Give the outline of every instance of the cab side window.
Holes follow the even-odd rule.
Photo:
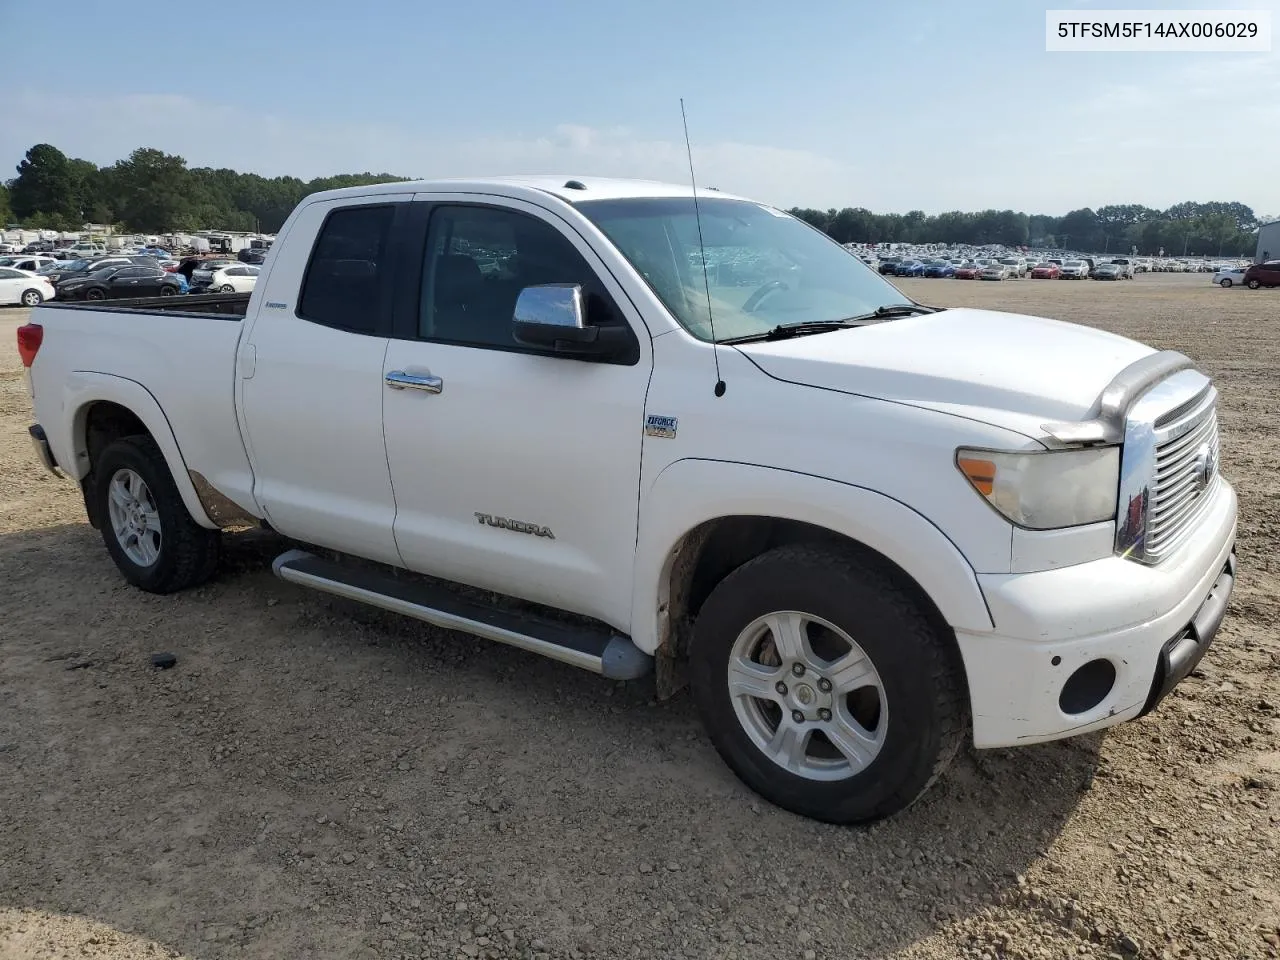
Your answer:
[[[551,283],[577,283],[583,287],[588,323],[604,326],[625,323],[589,264],[566,237],[548,223],[517,211],[477,206],[445,205],[433,210],[429,224],[419,306],[418,335],[427,340],[510,350],[532,350],[515,341],[512,321],[517,298],[523,287]]]
[[[305,273],[297,313],[304,319],[351,332],[375,334],[384,311],[386,291],[385,275],[389,268],[389,244],[396,207],[390,204],[372,206],[342,207],[330,212],[320,230]]]

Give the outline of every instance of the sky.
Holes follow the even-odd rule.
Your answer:
[[[865,207],[877,212],[1010,209],[1057,215],[1082,206],[1137,202],[1161,209],[1185,200],[1243,201],[1261,214],[1280,215],[1280,46],[1265,54],[1175,53],[1049,53],[1045,51],[1045,8],[1267,9],[1280,32],[1280,0],[1126,2],[999,0],[647,0],[643,3],[505,0],[447,4],[421,0],[275,0],[246,4],[157,7],[84,0],[58,13],[28,0],[0,0],[0,34],[46,42],[6,44],[6,93],[0,100],[0,178],[6,180],[31,144],[48,141],[69,154],[106,166],[143,145],[182,155],[189,164],[304,178],[367,170],[419,178],[524,174],[631,176],[685,182],[689,175],[678,101],[685,99],[698,182],[781,206]]]

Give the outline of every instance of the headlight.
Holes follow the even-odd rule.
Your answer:
[[[977,492],[1005,517],[1019,526],[1039,530],[1054,529],[1098,522],[1115,518],[1119,481],[1119,448],[1113,446],[1075,450],[1034,452],[1001,452],[967,449],[957,450],[957,466]]]

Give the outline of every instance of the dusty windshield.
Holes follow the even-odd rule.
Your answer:
[[[718,341],[761,334],[785,324],[832,321],[864,316],[883,306],[910,304],[903,294],[833,240],[788,214],[752,202],[722,198],[700,199],[701,231],[707,269],[704,283],[697,222],[692,197],[584,201],[576,205],[620,250],[682,325],[700,339],[711,340],[707,288]]]

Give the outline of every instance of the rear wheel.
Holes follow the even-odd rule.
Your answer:
[[[21,301],[22,305],[30,308],[38,305],[43,302],[43,295],[37,289],[30,289],[23,292],[21,296]]]
[[[229,284],[224,284],[219,288],[219,292],[226,293],[231,293],[235,292],[235,288]]]
[[[1232,285],[1232,280],[1229,278],[1223,278],[1219,283],[1220,286],[1224,288],[1230,288]]]
[[[165,297],[174,296],[177,292],[175,288],[170,286],[162,286],[160,289],[160,296]]]
[[[714,589],[698,615],[690,658],[691,687],[702,719],[721,757],[747,785],[775,804],[795,813],[833,823],[851,823],[878,819],[904,809],[928,789],[953,758],[968,725],[959,654],[904,589],[873,566],[835,547],[797,544],[769,551],[730,574]]]
[[[149,435],[137,435],[113,441],[98,456],[93,467],[93,486],[99,523],[106,548],[126,580],[147,592],[168,593],[194,586],[208,580],[216,570],[220,544],[220,533],[197,525],[187,510],[159,447]]]

